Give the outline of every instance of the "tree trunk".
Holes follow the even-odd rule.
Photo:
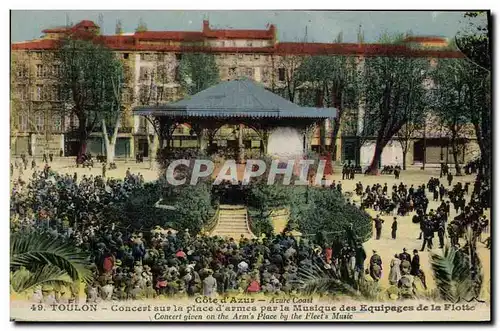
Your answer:
[[[120,119],[120,116],[117,116],[116,122],[114,128],[112,136],[110,140],[108,136],[106,124],[104,118],[102,121],[102,126],[103,136],[105,141],[106,153],[106,160],[108,164],[113,163],[115,155],[116,149],[115,150],[118,131],[118,127]]]
[[[80,144],[78,153],[77,157],[77,161],[80,163],[83,161],[83,157],[86,153],[87,144],[88,136],[86,125],[86,118],[81,117],[83,118],[78,118],[79,120],[79,142]]]
[[[37,139],[37,135],[36,133],[32,133],[31,138],[30,144],[30,148],[31,156],[34,157],[36,156],[36,149]]]
[[[456,173],[457,176],[461,176],[461,170],[459,161],[458,156],[459,151],[458,150],[456,135],[456,131],[452,131],[451,143],[452,145],[452,152],[454,160]]]
[[[377,175],[378,173],[379,165],[384,147],[387,145],[387,141],[383,140],[377,140],[376,144],[373,158],[368,170],[369,170],[368,173],[372,175]]]
[[[401,169],[406,170],[406,161],[407,153],[407,149],[404,149],[403,147],[402,152],[402,159],[403,157],[402,164],[403,162],[402,167],[403,168]]]
[[[474,123],[475,130],[477,142],[480,150],[481,155],[480,156],[482,165],[478,171],[480,173],[482,173],[483,169],[481,168],[488,168],[487,165],[489,162],[489,154],[487,150],[488,143],[487,143],[486,139],[483,139],[483,134],[481,128],[478,123]]]
[[[156,157],[155,156],[157,143],[157,139],[156,135],[149,135],[148,133],[147,137],[148,141],[148,150],[149,168],[152,169],[153,169],[153,163]]]

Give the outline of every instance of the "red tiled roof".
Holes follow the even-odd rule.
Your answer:
[[[146,31],[144,32],[135,32],[134,36],[142,40],[162,40],[185,41],[203,41],[204,37],[202,32],[190,32],[178,31],[180,32],[172,31]]]
[[[209,38],[226,39],[266,39],[271,40],[275,36],[267,30],[210,30],[208,31],[204,31],[204,35]]]
[[[214,30],[210,28],[209,21],[205,20],[203,22],[203,35],[209,38],[226,39],[267,39],[272,40],[275,36],[275,26],[271,24],[268,30],[252,30],[224,29],[220,29]]]
[[[58,28],[54,28],[42,30],[43,33],[63,33],[68,31],[68,28],[64,27],[56,27]]]
[[[81,21],[75,25],[74,26],[73,28],[87,27],[87,28],[91,27],[92,28],[96,28],[100,27],[96,25],[93,21],[87,20],[83,20]]]
[[[57,47],[58,41],[53,39],[39,39],[41,40],[36,40],[17,43],[13,43],[10,48],[13,50],[49,50],[54,49]]]
[[[419,43],[422,42],[441,43],[447,43],[447,39],[443,37],[427,36],[410,36],[404,39],[405,42],[415,42]]]
[[[455,58],[464,56],[459,52],[453,51],[425,50],[413,49],[405,45],[342,43],[296,43],[290,42],[278,43],[269,47],[222,47],[192,46],[160,44],[155,45],[147,44],[141,44],[140,41],[202,41],[206,38],[231,39],[274,39],[275,26],[271,24],[268,30],[211,30],[208,20],[203,22],[203,30],[199,32],[179,31],[153,31],[137,32],[132,35],[118,35],[96,36],[80,27],[98,27],[91,21],[83,20],[70,29],[74,37],[89,39],[90,38],[106,45],[110,48],[117,51],[153,51],[176,52],[203,52],[226,53],[261,53],[283,55],[347,55],[370,56],[406,56],[439,58],[446,57]],[[57,48],[58,40],[41,39],[37,40],[12,44],[12,50],[47,50]],[[435,37],[408,37],[406,41],[435,41],[444,42],[445,38]],[[55,29],[43,30],[50,31]]]
[[[412,49],[404,45],[376,44],[339,43],[334,43],[330,44],[326,43],[278,43],[276,46],[276,53],[286,55],[351,55],[374,56],[404,56],[427,57],[449,57],[454,58],[459,57],[463,57],[462,53],[454,51],[444,51],[418,50]]]

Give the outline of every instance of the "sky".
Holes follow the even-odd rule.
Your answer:
[[[376,42],[382,33],[402,33],[410,31],[415,35],[453,37],[457,32],[463,21],[463,12],[425,11],[360,11],[356,12],[342,11],[164,11],[160,10],[152,11],[115,10],[111,11],[100,10],[96,11],[74,10],[12,10],[11,15],[11,41],[16,42],[35,39],[42,35],[41,30],[57,26],[65,26],[68,21],[73,24],[85,19],[92,20],[99,25],[99,14],[102,14],[103,34],[114,34],[116,22],[120,19],[125,32],[134,32],[140,20],[145,22],[149,30],[194,31],[201,31],[203,19],[209,19],[211,28],[266,29],[267,24],[271,23],[276,25],[278,33],[278,40],[287,41],[332,42],[341,31],[345,42],[355,42],[360,24],[364,32],[365,42]]]

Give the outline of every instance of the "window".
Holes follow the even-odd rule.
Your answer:
[[[37,114],[35,117],[36,128],[39,132],[43,131],[44,127],[44,119],[43,114]]]
[[[285,81],[285,68],[279,68],[278,71],[278,77],[279,81]]]
[[[52,127],[54,131],[61,131],[62,127],[62,119],[60,115],[61,114],[53,114],[52,119]]]
[[[19,115],[18,122],[19,120],[19,130],[23,131],[27,131],[28,125],[28,119],[26,115]]]
[[[42,86],[42,91],[41,100],[53,100],[53,97],[56,97],[52,95],[53,90],[51,86],[49,86],[45,85],[47,86]]]
[[[35,98],[35,100],[40,101],[42,100],[43,94],[42,96],[43,85],[36,85]]]
[[[177,61],[181,61],[182,59],[182,54],[176,54],[175,56]]]
[[[257,59],[255,60],[259,59],[260,55],[259,57],[259,54],[255,54],[254,57],[254,59]]]
[[[61,87],[58,85],[54,85],[52,88],[51,100],[58,101],[60,101],[62,98]]]
[[[156,90],[156,97],[157,101],[161,101],[165,99],[165,95],[163,86],[158,86]]]
[[[245,73],[246,77],[251,78],[253,78],[253,74],[254,72],[253,68],[245,68]]]
[[[123,59],[129,59],[129,53],[124,53],[123,55]]]
[[[251,41],[247,41],[246,44],[247,47],[252,47],[253,46],[253,42]]]
[[[18,68],[17,74],[19,78],[23,78],[27,77],[27,70],[26,66],[22,65]]]
[[[60,76],[61,72],[61,68],[59,64],[55,64],[57,65],[53,65],[53,75],[57,77],[58,76]]]
[[[147,121],[145,117],[141,116],[139,118],[139,131],[142,132],[146,132],[147,130]]]
[[[149,76],[148,70],[149,69],[145,67],[141,67],[140,70],[140,75],[139,79],[142,81],[147,80]]]
[[[43,77],[44,72],[43,71],[43,65],[39,64],[37,64],[36,67],[36,77],[38,78]]]
[[[28,91],[27,86],[23,84],[24,85],[18,85],[18,91],[20,100],[27,100],[28,98]]]
[[[232,68],[229,68],[229,76],[232,77],[236,75],[236,69],[238,68],[234,67],[230,67]]]

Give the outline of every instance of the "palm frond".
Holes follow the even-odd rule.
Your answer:
[[[68,275],[73,281],[80,280],[87,280],[90,275],[90,273],[87,267],[89,265],[88,254],[79,250],[78,248],[59,239],[55,239],[49,235],[34,232],[30,233],[16,233],[11,236],[10,255],[11,260],[10,262],[11,268],[17,268],[24,267],[32,273],[37,273],[41,266],[52,266],[57,268]]]
[[[312,268],[308,269],[299,269],[299,279],[295,282],[303,292],[309,294],[309,295],[317,293],[342,293],[354,296],[354,297],[359,296],[359,292],[350,285],[338,279],[330,270],[326,270],[317,264],[313,264]]]
[[[11,286],[14,291],[20,293],[32,289],[37,286],[42,285],[54,286],[69,285],[73,283],[73,281],[65,272],[54,266],[46,265],[33,272],[31,272],[23,267],[14,272],[11,277]]]
[[[431,258],[431,265],[438,290],[442,299],[451,302],[455,302],[461,299],[470,299],[473,291],[473,284],[468,260],[463,253],[452,247],[446,246],[442,255],[432,253]]]

